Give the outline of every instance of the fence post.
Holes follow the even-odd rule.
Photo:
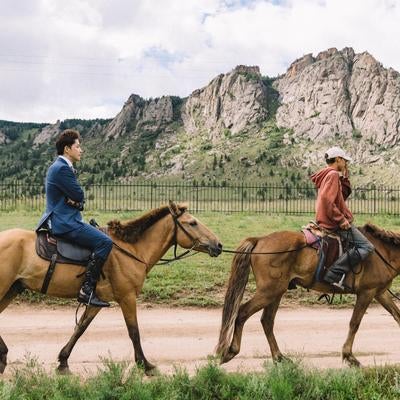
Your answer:
[[[198,211],[198,204],[199,200],[198,195],[199,197],[198,188],[198,184],[196,184],[196,214]]]
[[[289,193],[289,187],[287,183],[285,186],[286,191],[285,196],[285,212],[287,215],[288,211],[288,205],[289,197],[288,199]]]
[[[105,212],[107,210],[107,206],[106,191],[106,184],[104,184],[103,197],[103,206]]]
[[[18,208],[17,207],[17,195],[18,197],[17,190],[17,181],[14,181],[13,189],[14,195],[13,193],[14,205],[14,209]]]
[[[150,195],[150,209],[154,208],[153,207],[153,182],[150,182],[150,190],[151,188]]]
[[[243,182],[242,180],[241,187],[241,212],[243,212],[243,207],[244,197]]]

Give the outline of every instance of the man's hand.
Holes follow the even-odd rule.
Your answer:
[[[343,222],[339,225],[340,229],[345,230],[346,230],[350,229],[351,225],[349,221],[348,220],[344,220],[344,222]]]
[[[346,161],[345,166],[342,173],[344,178],[349,178],[349,171],[348,166]]]
[[[78,209],[79,211],[83,211],[84,207],[84,202],[78,202],[71,199],[67,197],[65,198],[66,204],[67,204],[72,207]]]

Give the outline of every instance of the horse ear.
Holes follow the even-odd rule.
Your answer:
[[[179,211],[177,205],[171,200],[169,200],[169,209],[171,213],[173,216],[177,216],[179,213]]]

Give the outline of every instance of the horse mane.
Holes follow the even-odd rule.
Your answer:
[[[396,245],[400,245],[400,233],[395,232],[382,229],[371,223],[366,223],[361,229],[361,231],[368,233],[369,233],[376,238],[377,238],[389,244]]]
[[[112,220],[107,223],[108,229],[115,237],[121,240],[126,242],[133,243],[137,242],[143,233],[154,224],[162,218],[170,213],[169,206],[163,206],[152,210],[140,217],[136,219],[129,220],[125,222],[121,222],[120,220]],[[187,210],[187,205],[182,205],[180,203],[177,207],[179,211],[183,212]]]

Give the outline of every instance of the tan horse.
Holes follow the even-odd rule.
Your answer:
[[[273,360],[278,361],[284,359],[276,341],[273,330],[275,316],[282,297],[288,288],[288,284],[292,281],[304,287],[325,293],[333,293],[333,287],[322,283],[312,283],[317,261],[316,250],[305,246],[304,235],[300,232],[281,231],[262,237],[245,239],[239,246],[232,262],[231,273],[225,298],[219,341],[216,351],[221,358],[221,363],[229,361],[239,353],[243,326],[247,319],[259,310],[263,309],[261,323],[270,347]],[[394,303],[387,290],[400,271],[400,234],[381,229],[371,224],[367,224],[361,229],[377,250],[366,259],[358,274],[351,273],[350,280],[354,284],[351,293],[356,293],[356,302],[350,322],[350,327],[347,338],[342,349],[342,359],[352,366],[360,366],[359,362],[352,353],[353,342],[361,321],[371,301],[375,298],[394,318],[400,325],[400,310]],[[250,265],[255,276],[256,292],[250,300],[241,305],[244,292],[248,280]],[[250,254],[257,253],[278,253],[276,254]]]
[[[183,247],[207,253],[211,256],[218,256],[223,248],[217,237],[197,219],[187,212],[186,206],[169,203],[171,205],[153,210],[140,218],[122,223],[116,220],[108,222],[108,232],[115,243],[128,252],[114,247],[103,269],[105,279],[101,279],[97,286],[97,292],[102,299],[109,301],[114,300],[120,305],[134,349],[136,364],[144,366],[146,373],[155,368],[146,358],[142,350],[137,319],[136,302],[147,275],[151,269],[174,243]],[[36,255],[35,248],[36,233],[32,231],[14,229],[0,232],[0,312],[4,310],[15,296],[25,288],[35,291],[40,291],[49,263]],[[46,294],[64,298],[76,298],[82,279],[76,277],[83,271],[83,267],[58,263]],[[101,308],[88,306],[79,321],[70,340],[62,349],[58,356],[59,362],[58,371],[69,372],[68,359],[75,344]],[[0,336],[0,374],[4,371],[7,361],[7,347]],[[134,255],[140,262],[130,256],[127,252]]]

